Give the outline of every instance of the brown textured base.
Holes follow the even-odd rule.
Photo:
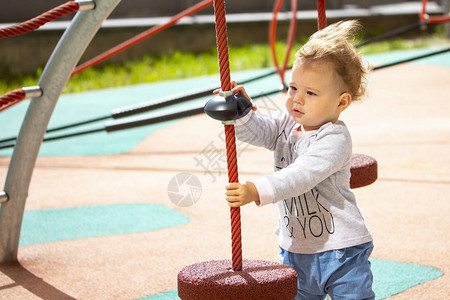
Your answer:
[[[290,299],[294,299],[297,293],[297,275],[294,269],[288,266],[273,262],[258,260],[243,260],[243,270],[235,272],[231,270],[232,263],[231,260],[218,260],[198,263],[186,267],[178,273],[178,296],[183,300],[199,300],[240,299],[238,300],[263,299],[283,300]]]
[[[351,162],[351,169],[350,188],[357,188],[369,185],[377,180],[377,161],[373,158],[367,155],[359,154],[353,154]]]

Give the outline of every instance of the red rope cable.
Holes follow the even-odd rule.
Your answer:
[[[422,3],[422,10],[420,14],[420,19],[425,22],[430,23],[442,23],[450,21],[450,16],[427,16],[426,9],[427,4],[428,0],[423,0]]]
[[[115,55],[125,50],[146,39],[151,36],[155,35],[165,29],[175,25],[178,21],[184,17],[192,15],[205,8],[209,6],[213,3],[213,0],[205,0],[193,6],[172,17],[167,23],[155,26],[122,43],[99,55],[89,60],[75,68],[71,75],[71,77],[85,70],[86,69],[98,64]]]
[[[449,22],[450,20],[450,16],[431,16],[430,18],[429,16],[428,22],[431,23],[442,23]]]
[[[242,249],[241,224],[240,207],[231,207],[230,210],[231,230],[232,252],[232,267],[234,271],[238,271],[242,270]],[[237,157],[235,135],[235,129],[234,125],[225,125],[226,148],[227,152],[228,178],[229,183],[235,182],[239,182],[238,177]]]
[[[0,112],[16,104],[25,99],[26,95],[25,91],[22,89],[18,89],[11,91],[1,96],[0,97]]]
[[[220,0],[218,1],[214,1],[214,5],[216,28],[216,39],[218,54],[220,75],[221,87],[222,91],[231,91],[231,85],[229,64],[228,47],[227,32],[225,12],[225,5],[224,0]]]
[[[422,11],[420,15],[420,19],[423,21],[425,21],[426,8],[428,0],[423,0],[422,3]]]
[[[271,49],[272,59],[279,75],[282,83],[284,86],[284,76],[282,76],[281,71],[277,57],[276,52],[276,35],[277,19],[278,11],[279,13],[281,7],[284,0],[277,0],[277,1],[274,6],[273,13],[273,17],[271,21],[270,28],[269,36],[269,40],[271,47]]]
[[[216,28],[216,38],[218,53],[221,87],[222,91],[230,91],[231,89],[230,71],[229,64],[228,48],[227,33],[225,11],[225,0],[214,0],[214,8]],[[240,208],[230,208],[231,229],[232,251],[232,268],[234,271],[238,271],[242,270],[242,253]],[[225,125],[226,148],[227,152],[228,178],[230,183],[234,182],[238,182],[238,176],[237,157],[234,125]]]
[[[292,16],[290,23],[290,27],[289,31],[286,51],[285,56],[282,67],[280,68],[276,53],[276,35],[277,19],[277,15],[282,7],[283,0],[279,0],[274,4],[273,17],[270,26],[269,36],[269,40],[271,48],[271,52],[273,61],[281,80],[284,87],[285,85],[284,75],[286,71],[290,56],[290,52],[292,48],[295,38],[297,18],[297,14],[298,6],[297,0],[291,0]]]
[[[292,47],[295,40],[295,36],[297,23],[297,16],[298,4],[297,0],[291,0],[291,4],[292,16],[290,23],[290,27],[288,37],[287,47],[285,57],[283,64],[283,73],[282,75],[284,80],[284,74],[287,69],[288,64]],[[283,80],[283,84],[284,86],[284,82]]]
[[[327,25],[326,13],[325,0],[317,0],[318,18],[318,28],[319,30],[324,29]]]
[[[29,32],[35,30],[43,25],[47,23],[55,20],[65,15],[78,10],[80,5],[74,1],[69,1],[34,18],[19,24],[13,25],[8,27],[0,28],[0,38],[3,38],[15,36]]]

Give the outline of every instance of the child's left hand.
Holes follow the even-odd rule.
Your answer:
[[[248,181],[244,184],[238,183],[229,183],[226,187],[226,199],[230,207],[239,207],[247,204],[253,202],[259,203],[259,194],[254,184]]]
[[[240,94],[244,96],[248,99],[249,99],[252,104],[252,110],[256,112],[257,108],[250,96],[247,93],[245,89],[242,85],[239,85],[235,82],[237,81],[231,81],[232,92],[235,94]],[[212,92],[217,95],[218,95],[221,90],[222,89],[217,89]]]

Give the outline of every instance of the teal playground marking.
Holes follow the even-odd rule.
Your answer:
[[[413,49],[409,50],[401,50],[377,54],[365,55],[364,58],[368,61],[374,66],[390,63],[414,57],[427,54],[436,51],[443,50],[449,47],[449,45],[444,46]],[[442,54],[436,55],[411,62],[415,64],[430,65],[442,66],[446,67],[450,67],[450,51]]]
[[[376,299],[383,299],[400,293],[410,288],[420,284],[437,278],[443,275],[442,272],[434,268],[425,266],[378,259],[370,259],[372,266],[372,270],[374,277],[374,283],[373,287],[376,295]],[[137,300],[180,300],[176,290],[139,299]]]
[[[179,296],[178,298],[178,294],[177,290],[173,290],[175,291],[164,292],[166,293],[159,294],[152,296],[136,299],[139,300],[180,300]]]
[[[376,259],[371,259],[372,269],[374,276],[374,283],[373,287],[376,294],[376,299],[383,299],[402,292],[410,288],[420,284],[437,278],[443,275],[442,272],[435,268],[413,264]]]
[[[114,204],[110,205],[104,205],[80,207],[25,211],[23,221],[20,241],[18,245],[23,246],[67,240],[132,233],[143,232],[178,226],[189,222],[190,218],[168,207],[154,204]]]

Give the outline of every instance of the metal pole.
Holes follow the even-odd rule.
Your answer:
[[[53,110],[60,95],[78,61],[103,22],[121,0],[96,0],[95,10],[82,11],[78,12],[58,43],[47,64],[39,81],[39,85],[44,93],[41,97],[32,99],[21,127],[6,179],[4,191],[8,196],[8,201],[0,205],[0,263],[16,261],[24,209],[29,187],[39,150]]]

